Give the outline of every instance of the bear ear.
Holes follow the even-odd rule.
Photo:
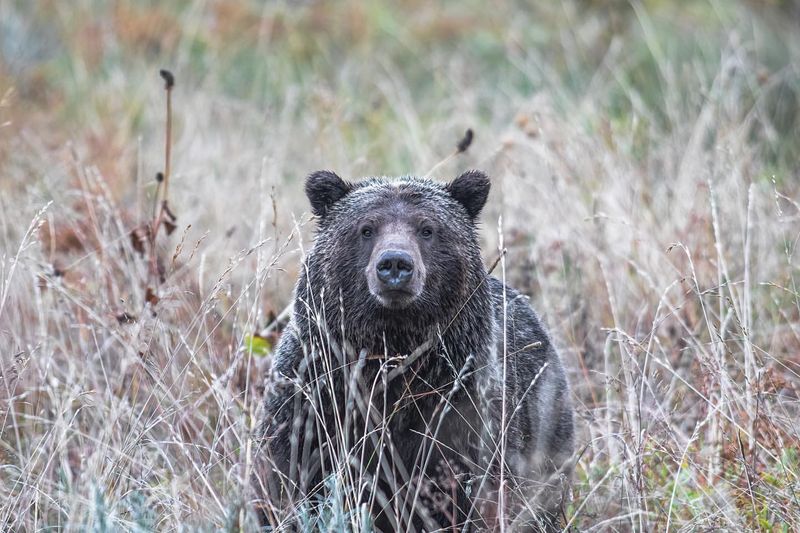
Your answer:
[[[352,185],[346,182],[333,172],[325,170],[314,172],[307,177],[305,187],[305,191],[311,205],[313,213],[318,216],[324,217],[333,205],[351,191]]]
[[[450,183],[446,185],[445,189],[452,197],[464,206],[469,216],[474,220],[479,215],[487,200],[490,188],[490,181],[488,177],[484,172],[476,170],[471,170],[462,174]]]

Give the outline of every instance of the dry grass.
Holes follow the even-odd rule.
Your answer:
[[[800,294],[796,248],[800,234],[800,32],[792,3],[581,2],[564,0],[531,13],[508,4],[443,7],[412,1],[400,13],[381,3],[291,7],[192,2],[159,8],[136,3],[113,9],[86,4],[0,2],[0,522],[3,530],[249,529],[255,524],[246,489],[252,451],[250,443],[274,336],[253,340],[286,304],[311,232],[300,180],[311,170],[330,167],[345,177],[423,173],[450,152],[467,126],[477,131],[471,149],[436,170],[443,180],[474,166],[490,173],[494,186],[483,224],[487,262],[496,255],[499,226],[507,248],[506,274],[517,288],[532,295],[558,343],[570,373],[579,433],[576,473],[567,518],[577,531],[738,530],[791,531],[800,529]],[[178,216],[176,232],[158,237],[158,256],[137,251],[130,231],[153,217],[154,174],[163,168],[163,90],[157,72],[166,65],[177,74],[170,205]]]

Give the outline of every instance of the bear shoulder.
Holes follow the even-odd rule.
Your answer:
[[[505,320],[511,336],[527,343],[540,341],[544,344],[550,344],[550,338],[547,330],[542,321],[531,305],[530,297],[513,288],[494,277],[489,277],[489,286],[492,297],[495,319],[499,325],[502,325],[505,312]],[[505,306],[503,300],[505,293]]]

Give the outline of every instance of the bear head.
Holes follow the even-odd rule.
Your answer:
[[[442,309],[450,309],[472,291],[485,275],[475,229],[478,216],[488,197],[491,182],[483,172],[473,170],[464,173],[446,185],[426,178],[407,177],[395,179],[373,178],[355,183],[345,181],[331,171],[318,171],[308,176],[305,189],[313,211],[319,220],[314,252],[318,267],[324,269],[323,280],[325,290],[334,292],[346,308],[355,308],[362,317],[396,317],[404,313],[419,316],[440,313]]]

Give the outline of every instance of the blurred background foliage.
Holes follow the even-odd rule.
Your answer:
[[[419,155],[393,153],[393,128],[386,125],[402,120],[392,99],[409,98],[424,128],[460,112],[448,103],[467,93],[477,114],[468,117],[469,123],[509,122],[512,106],[496,106],[498,98],[519,99],[553,87],[558,111],[569,115],[575,102],[587,101],[601,106],[615,127],[628,127],[633,113],[661,132],[668,133],[674,119],[701,107],[707,94],[668,90],[698,76],[713,80],[725,50],[747,41],[751,87],[738,88],[747,111],[764,84],[770,94],[763,102],[766,133],[781,137],[769,145],[770,157],[783,161],[798,150],[798,77],[788,41],[796,38],[800,11],[797,1],[648,1],[594,0],[545,2],[498,1],[430,2],[419,0],[360,2],[265,2],[231,1],[123,2],[81,1],[72,2],[4,0],[0,12],[0,89],[15,104],[2,112],[10,124],[0,131],[7,149],[20,128],[43,130],[54,144],[90,134],[96,155],[117,161],[119,178],[130,178],[133,163],[117,157],[136,136],[152,137],[159,124],[143,120],[156,67],[171,67],[179,79],[179,92],[206,91],[233,102],[245,101],[268,116],[296,99],[292,119],[316,118],[323,129],[335,112],[346,123],[347,155],[370,159],[369,172],[406,173]],[[597,83],[607,64],[614,64],[615,84]],[[402,79],[402,92],[386,87],[386,80]],[[547,61],[532,69],[532,55]],[[601,124],[586,124],[587,128],[600,130]]]

